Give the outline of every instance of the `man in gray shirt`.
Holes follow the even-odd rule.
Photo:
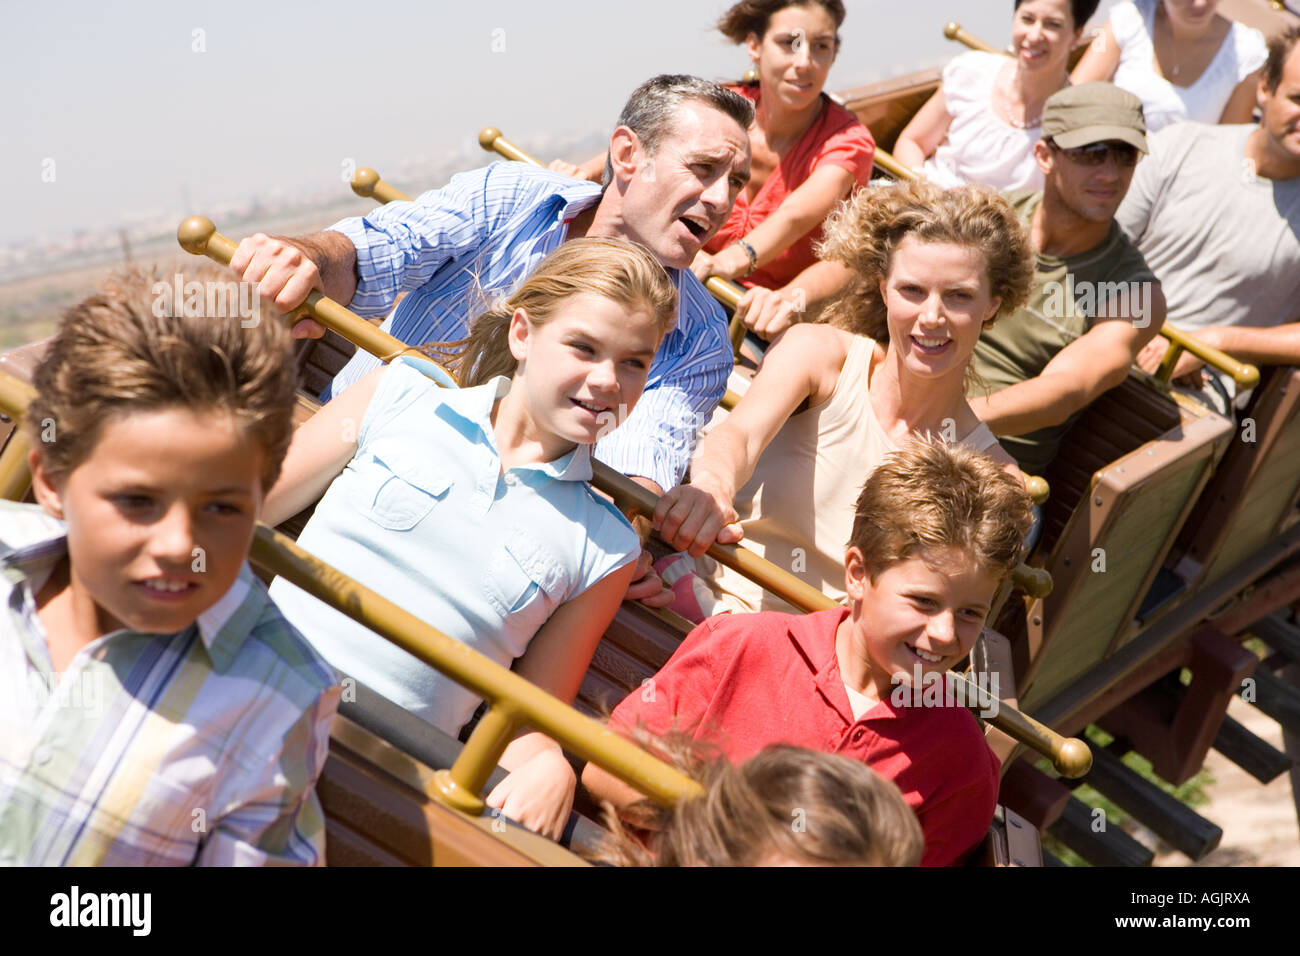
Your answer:
[[[1212,126],[1188,122],[1169,126],[1151,138],[1151,155],[1139,165],[1127,197],[1115,217],[1164,286],[1170,323],[1243,361],[1259,365],[1300,365],[1300,43],[1300,27],[1293,27],[1270,40],[1269,56],[1257,95],[1262,115],[1259,125]],[[1157,337],[1139,354],[1139,366],[1154,372],[1168,343]],[[1174,375],[1199,377],[1200,361],[1184,353]],[[1220,377],[1219,382],[1230,389],[1231,381]]]

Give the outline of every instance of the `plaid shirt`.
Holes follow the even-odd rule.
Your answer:
[[[484,168],[455,175],[447,185],[408,202],[392,202],[361,218],[344,219],[330,228],[344,234],[356,248],[359,283],[350,307],[365,318],[386,315],[400,291],[408,294],[380,327],[410,345],[464,339],[471,318],[483,312],[491,298],[511,291],[566,239],[569,221],[600,201],[601,188],[520,162],[500,162]],[[653,359],[644,393],[624,424],[597,443],[595,457],[625,474],[650,478],[666,490],[678,484],[687,468],[699,428],[708,421],[723,394],[733,364],[726,313],[689,270],[668,270],[680,294],[676,328],[666,336]],[[379,360],[360,350],[334,380],[322,397],[327,401],[379,366]]]
[[[150,635],[123,629],[98,638],[77,653],[60,679],[54,672],[34,596],[67,550],[62,524],[34,506],[0,501],[0,786],[0,865],[319,865],[324,861],[324,820],[313,788],[325,759],[340,688],[332,670],[286,622],[246,564],[230,590],[191,626],[172,635]]]

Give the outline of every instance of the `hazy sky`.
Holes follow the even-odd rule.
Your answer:
[[[480,126],[496,125],[521,144],[541,133],[581,135],[611,126],[626,96],[640,81],[658,72],[693,72],[711,78],[736,78],[750,63],[709,26],[728,0],[476,0],[469,2],[378,0],[283,2],[276,0],[75,0],[65,3],[0,0],[0,72],[6,91],[0,102],[1,242],[110,226],[147,213],[176,216],[255,192],[339,184],[345,160],[378,168],[471,145]],[[1000,46],[1010,36],[1011,0],[848,0],[842,51],[829,80],[832,91],[937,63],[959,51],[940,31],[953,18]]]

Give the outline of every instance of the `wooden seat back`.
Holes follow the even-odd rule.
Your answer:
[[[1196,508],[1197,520],[1184,528],[1174,551],[1174,572],[1187,583],[1189,592],[1214,582],[1278,533],[1300,499],[1300,368],[1268,368],[1243,417],[1239,428]]]
[[[1070,433],[1048,475],[1054,492],[1044,513],[1044,537],[1037,556],[1052,575],[1056,586],[1047,598],[1029,603],[1026,616],[1005,615],[1002,622],[1017,652],[1016,671],[1021,677],[1021,701],[1028,712],[1135,636],[1135,614],[1193,506],[1234,426],[1215,413],[1180,407],[1132,376],[1125,383],[1097,400]]]

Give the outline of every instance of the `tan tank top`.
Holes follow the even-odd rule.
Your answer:
[[[743,545],[793,573],[837,602],[845,600],[843,559],[852,528],[857,499],[867,478],[887,454],[897,449],[876,418],[867,392],[875,341],[858,335],[853,341],[831,396],[825,402],[789,418],[763,453],[753,476],[738,492],[735,503],[745,534]],[[710,613],[726,611],[795,610],[741,576],[706,557],[697,560],[697,570],[719,603]],[[998,443],[986,425],[981,424],[959,441],[980,452]]]

